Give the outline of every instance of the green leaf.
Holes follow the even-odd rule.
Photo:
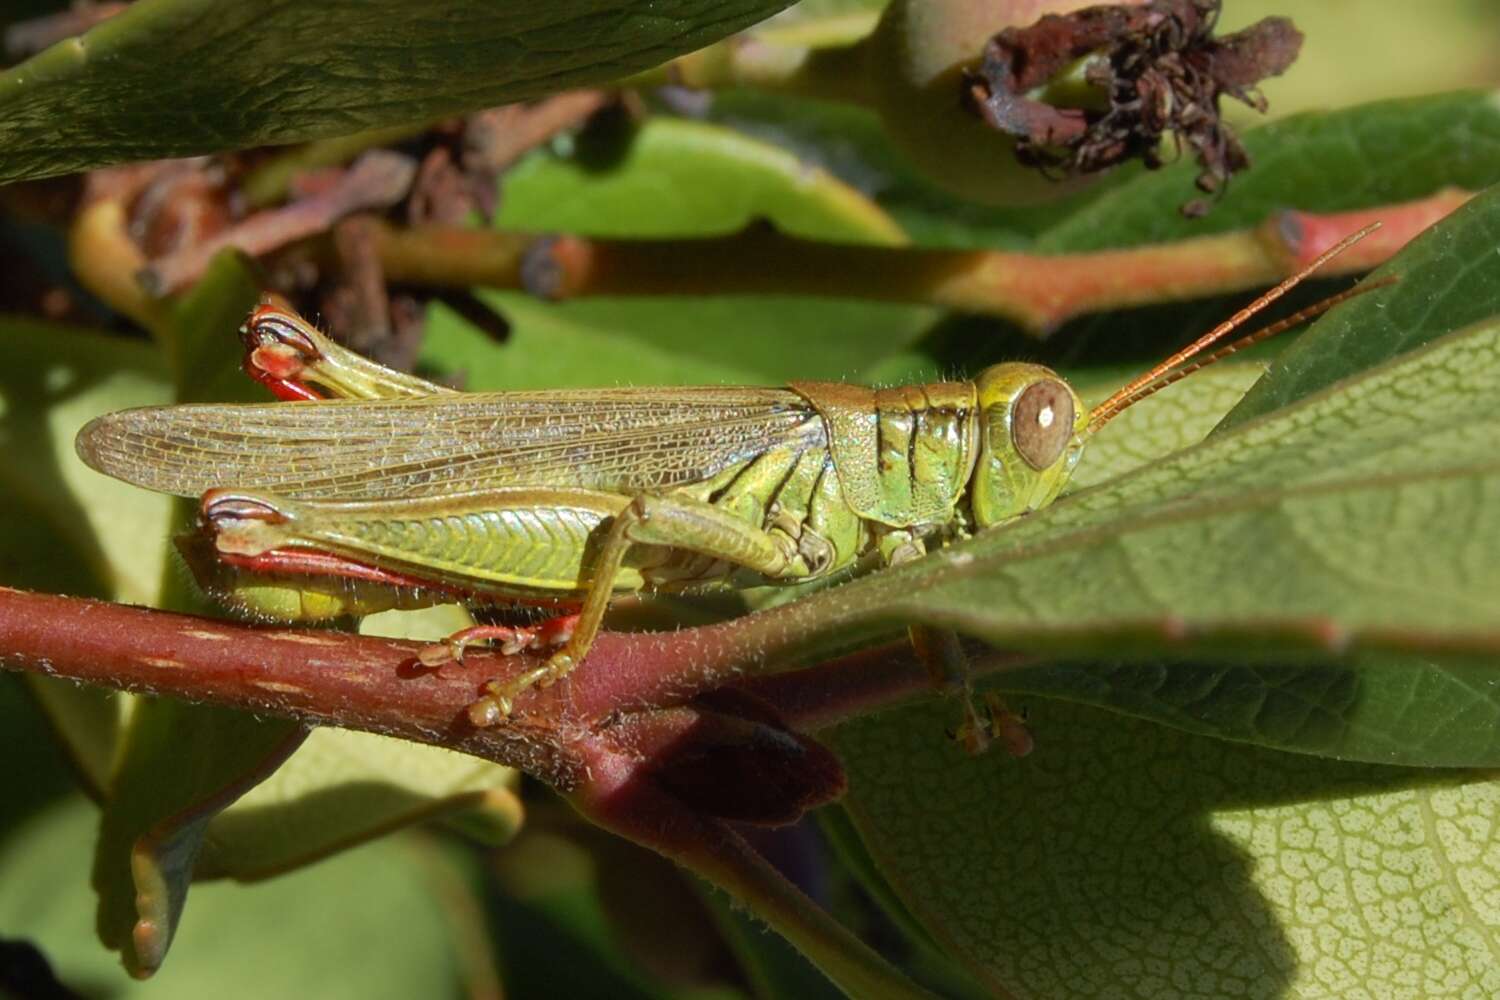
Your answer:
[[[99,897],[98,932],[105,946],[119,951],[126,968],[137,977],[149,976],[159,968],[174,937],[209,821],[221,810],[268,775],[301,742],[304,730],[288,720],[261,720],[244,713],[165,700],[139,699],[121,739],[120,756],[95,848],[92,882]]]
[[[1415,199],[1451,185],[1475,191],[1500,181],[1500,95],[1486,92],[1462,92],[1429,97],[1394,100],[1323,113],[1306,113],[1247,131],[1243,137],[1255,166],[1232,180],[1228,194],[1204,219],[1186,219],[1179,211],[1199,167],[1186,160],[1168,169],[1140,175],[1102,195],[1042,235],[1035,249],[1046,252],[1073,252],[1167,241],[1255,226],[1283,208],[1331,213]]]
[[[150,347],[68,327],[15,318],[0,318],[0,451],[7,459],[0,463],[0,583],[37,590],[144,603],[152,601],[167,561],[161,539],[167,528],[170,505],[166,498],[133,488],[89,470],[76,456],[71,442],[82,425],[100,412],[167,401],[170,397],[166,372]],[[119,697],[48,678],[31,676],[26,682],[35,697],[35,709],[43,713],[86,782],[96,794],[107,783],[115,748]]]
[[[1492,612],[1500,592],[1500,531],[1488,511],[1500,486],[1492,445],[1500,433],[1500,323],[1491,322],[1462,332],[1128,475],[1079,493],[1006,529],[985,533],[912,570],[898,570],[856,584],[869,590],[848,600],[889,599],[887,610],[958,628],[1010,647],[1083,651],[1129,636],[1132,650],[1227,649],[1210,634],[1225,629],[1258,645],[1283,643],[1335,656],[1350,639],[1375,648],[1440,651],[1469,643],[1488,650],[1500,642]]]
[[[28,824],[0,832],[0,937],[29,940],[42,950],[61,981],[81,995],[166,1000],[211,996],[225,1000],[301,996],[371,1000],[458,996],[464,964],[457,951],[474,936],[474,900],[434,877],[434,864],[410,841],[392,839],[335,858],[301,872],[251,887],[227,883],[198,886],[183,918],[173,962],[149,983],[134,982],[90,937],[92,917],[85,870],[77,861],[88,852],[96,814],[77,798],[41,814]]]
[[[1500,313],[1500,268],[1495,265],[1500,242],[1500,185],[1478,196],[1406,246],[1400,254],[1372,274],[1367,282],[1393,276],[1398,283],[1378,295],[1365,295],[1336,310],[1279,356],[1269,372],[1224,421],[1227,428],[1300,399],[1348,374],[1373,366],[1460,327]]]
[[[298,867],[405,825],[444,818],[492,847],[508,841],[520,827],[524,810],[517,794],[518,772],[472,756],[368,733],[320,727],[272,774],[212,820],[195,874],[199,879],[226,876],[252,880]],[[387,612],[366,617],[360,623],[361,634],[401,638],[438,639],[472,624],[473,620],[456,604],[407,612]]]
[[[948,626],[1008,648],[1076,658],[1105,655],[1108,683],[1050,681],[1043,687],[1228,736],[1323,753],[1430,764],[1492,764],[1500,759],[1500,708],[1490,658],[1500,645],[1493,612],[1500,598],[1500,522],[1491,512],[1500,488],[1493,443],[1500,438],[1500,321],[1491,318],[1168,456],[1101,455],[1111,474],[1144,457],[1147,464],[911,566],[887,571],[782,608],[769,627],[852,633],[910,619]],[[1254,674],[1259,693],[1211,664],[1304,666],[1340,662],[1352,677],[1312,698],[1313,676]],[[1387,294],[1424,295],[1434,316],[1447,311],[1448,277],[1428,283],[1418,277],[1364,299],[1366,306]],[[1140,663],[1156,656],[1184,661],[1164,680],[1147,673],[1122,684],[1114,659]],[[1442,228],[1467,233],[1495,202],[1487,196]],[[1343,659],[1352,650],[1414,653],[1411,660]],[[1455,723],[1463,730],[1436,741],[1429,735]],[[1320,322],[1337,328],[1345,322],[1342,308]],[[1193,419],[1202,427],[1214,418],[1211,406]],[[1255,715],[1252,695],[1264,699],[1264,711]],[[1451,657],[1467,649],[1479,658]]]
[[[189,292],[173,303],[169,328],[161,334],[177,387],[177,402],[237,401],[267,402],[267,393],[241,370],[242,348],[235,333],[263,291],[248,259],[232,248],[216,254],[204,275]]]
[[[1072,492],[1104,482],[1196,444],[1203,440],[1267,370],[1261,362],[1223,362],[1174,384],[1126,410],[1099,431],[1089,444],[1066,490]],[[1086,405],[1095,406],[1140,372],[1136,369],[1097,368],[1064,373]]]
[[[882,209],[826,170],[805,163],[787,151],[719,125],[654,116],[634,128],[599,137],[584,135],[568,156],[536,152],[507,174],[498,226],[525,231],[562,231],[596,237],[654,238],[728,234],[765,219],[787,234],[823,240],[896,245],[907,242],[903,231]]]
[[[959,1000],[988,997],[988,992],[963,968],[953,963],[906,907],[884,878],[844,807],[840,802],[820,809],[815,814],[821,831],[843,864],[843,876],[858,883],[891,924],[886,928],[876,928],[874,934],[853,927],[865,939],[898,933],[907,949],[900,964],[916,981],[941,996]],[[893,948],[886,946],[881,950],[889,955]]]
[[[385,0],[334,3],[299,0],[272,4],[222,0],[144,0],[112,19],[0,75],[0,183],[75,171],[122,161],[198,154],[262,144],[286,143],[435,118],[617,78],[706,45],[787,6],[786,0],[662,0],[647,6],[599,0],[527,4],[445,0],[420,6]]]
[[[161,540],[167,525],[168,501],[89,470],[74,454],[73,439],[84,423],[101,412],[168,401],[167,373],[147,345],[36,321],[0,318],[0,450],[8,459],[0,464],[0,501],[15,515],[0,520],[0,580],[10,585],[144,603],[154,598],[165,561]]]
[[[1224,663],[1172,660],[1153,662],[1060,662],[1009,671],[989,680],[986,687],[1013,695],[1042,695],[1098,706],[1207,735],[1343,759],[1391,763],[1458,765],[1499,758],[1494,700],[1462,670],[1440,661],[1364,656],[1353,665]],[[1125,411],[1092,440],[1068,488],[1069,492],[1104,482],[1202,441],[1266,369],[1265,364],[1230,361],[1195,374]],[[1090,368],[1069,379],[1087,403],[1097,403],[1136,371]]]
[[[992,687],[1010,694],[1054,697],[1110,709],[1204,735],[1343,760],[1406,765],[1463,766],[1500,759],[1500,731],[1495,725],[1500,705],[1489,678],[1494,662],[1364,654],[1342,664],[1228,663],[1205,661],[1059,663],[1008,672],[995,680]]]
[[[838,1000],[845,995],[784,938],[766,932],[766,927],[720,892],[703,891],[704,906],[710,909],[717,925],[735,955],[746,978],[750,980],[756,1000],[774,1000],[781,997],[796,997],[805,1000]]]
[[[997,685],[1005,691],[1063,697],[1127,712],[1206,734],[1345,759],[1400,763],[1453,765],[1497,759],[1496,701],[1485,684],[1475,684],[1483,665],[1365,655],[1346,667],[1317,664],[1104,663],[1047,665],[1005,676]],[[1497,241],[1494,224],[1500,192],[1487,192],[1408,246],[1398,258],[1371,277],[1396,276],[1399,283],[1375,300],[1350,302],[1281,354],[1269,372],[1223,422],[1228,427],[1277,408],[1335,380],[1494,312],[1496,270],[1483,266]],[[1164,434],[1202,435],[1222,401],[1212,384],[1230,374],[1223,365],[1188,379],[1130,411],[1098,436],[1074,480],[1081,487],[1145,462],[1132,454],[1138,441],[1154,444]],[[1176,398],[1162,398],[1187,389],[1197,415],[1183,414]]]
[[[0,464],[0,564],[7,584],[47,591],[148,602],[165,565],[165,550],[155,541],[166,529],[169,505],[165,498],[126,487],[88,470],[75,455],[71,443],[81,425],[100,411],[166,401],[168,394],[165,373],[148,347],[71,328],[10,318],[0,325],[0,448],[11,460]],[[113,759],[118,698],[46,678],[28,678],[39,710],[45,714],[84,778],[96,792],[105,784]]]
[[[102,801],[111,779],[123,716],[131,698],[109,689],[78,685],[58,678],[24,675],[17,680],[29,689],[36,709],[47,721],[50,727],[49,737],[68,757],[73,766],[76,778],[91,797]]]
[[[466,389],[479,390],[720,383],[781,383],[794,378],[843,378],[852,376],[879,357],[902,349],[917,340],[930,324],[935,312],[925,308],[870,303],[774,297],[755,298],[724,296],[684,299],[595,299],[553,304],[519,293],[484,293],[483,297],[509,322],[509,335],[502,346],[446,308],[431,308],[422,362],[441,371],[462,375]]]
[[[322,728],[314,730],[297,750],[273,775],[247,792],[208,824],[206,848],[195,872],[197,879],[230,876],[248,881],[288,871],[382,835],[395,828],[434,819],[448,819],[495,847],[507,841],[520,826],[524,810],[514,790],[520,776],[514,770],[463,754],[366,733]]]
[[[1500,929],[1500,911],[1493,898],[1493,817],[1500,806],[1500,784],[1468,774],[1345,764],[1213,740],[1044,697],[1029,705],[1039,749],[1026,759],[970,758],[940,734],[948,716],[940,705],[915,707],[845,724],[830,735],[851,775],[846,805],[875,860],[906,905],[964,966],[994,991],[1038,998],[1221,998],[1231,996],[1492,996],[1500,989],[1500,964],[1488,944]]]
[[[581,832],[582,843],[562,833],[531,829],[494,861],[497,889],[494,910],[497,940],[508,992],[518,996],[604,996],[626,1000],[734,1000],[739,993],[713,984],[723,966],[722,945],[700,902],[686,884],[661,881],[681,877],[635,845]],[[610,882],[631,890],[629,922],[623,924],[609,908]],[[641,917],[642,909],[650,913],[650,927]],[[655,874],[654,885],[640,876]]]
[[[0,753],[7,762],[7,768],[0,776],[0,845],[6,834],[35,812],[70,790],[73,784],[67,761],[59,751],[21,675],[0,674]]]
[[[629,384],[778,383],[793,378],[844,378],[913,343],[931,324],[937,313],[928,308],[767,296],[652,299],[591,299],[553,304],[515,293],[485,292],[484,299],[509,322],[509,334],[503,347],[446,308],[431,309],[422,363],[460,377],[468,389],[512,389]],[[631,133],[564,156],[537,152],[507,176],[500,224],[517,229],[560,229],[600,236],[697,235],[734,231],[762,217],[789,231],[826,239],[889,243],[905,239],[887,215],[852,188],[793,154],[716,125],[656,118]]]
[[[1231,664],[1196,661],[1056,663],[1007,672],[990,683],[994,689],[1012,694],[1044,695],[1108,708],[1203,734],[1342,759],[1390,763],[1457,765],[1500,758],[1500,730],[1494,729],[1495,699],[1472,681],[1472,670],[1439,661],[1367,655],[1350,665],[1308,664]],[[1069,488],[1084,488],[1142,466],[1202,440],[1265,368],[1262,364],[1227,363],[1194,375],[1130,409],[1104,429],[1091,444]],[[1088,382],[1074,381],[1086,401],[1096,401],[1122,380],[1092,372]]]
[[[1087,192],[1044,204],[1000,207],[969,202],[947,191],[925,177],[893,144],[878,115],[869,109],[841,103],[802,100],[789,95],[746,90],[732,90],[716,94],[709,112],[713,120],[785,149],[806,164],[827,170],[864,194],[892,217],[914,244],[929,247],[991,247],[1020,250],[1028,247],[1036,236],[1100,193],[1101,185],[1091,185]]]
[[[756,27],[751,33],[757,40],[770,39],[776,44],[818,47],[849,44],[868,34],[874,27],[880,12],[886,6],[887,0],[800,0],[783,13]]]

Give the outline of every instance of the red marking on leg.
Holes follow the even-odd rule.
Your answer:
[[[417,587],[449,591],[460,597],[469,592],[413,576],[388,570],[339,555],[312,550],[294,549],[275,549],[254,555],[218,552],[219,559],[226,564],[263,574],[286,575],[333,576],[364,581],[396,587]]]
[[[539,644],[556,646],[564,644],[571,639],[580,616],[577,612],[551,617],[536,625],[529,627],[536,636]]]
[[[274,395],[283,400],[317,400],[326,398],[298,378],[312,362],[322,359],[316,344],[298,325],[303,322],[283,297],[268,292],[240,329],[240,336],[246,352],[241,366],[249,376],[269,388]]]
[[[261,368],[255,360],[255,352],[250,352],[244,360],[242,367],[246,374],[269,389],[277,398],[286,401],[322,400],[327,398],[305,384],[292,379],[279,377]]]
[[[475,625],[448,636],[444,641],[451,645],[466,647],[488,641],[497,641],[501,643],[502,651],[508,654],[531,648],[538,644],[537,631],[525,626],[485,625]]]
[[[217,558],[225,564],[261,574],[276,575],[329,576],[363,581],[394,587],[420,588],[449,594],[457,601],[488,596],[485,592],[386,569],[341,555],[310,549],[271,549],[255,555],[216,552]],[[569,639],[579,615],[570,612],[551,617],[533,626],[518,626],[511,630],[535,635],[538,645],[559,645]],[[494,595],[507,604],[550,609],[578,608],[578,601],[542,597]],[[492,626],[502,630],[510,626]]]
[[[289,376],[301,373],[304,367],[299,360],[294,364],[282,363],[285,358],[264,348],[258,347],[246,353],[242,366],[247,375],[264,385],[279,399],[290,401],[299,400],[321,400],[326,398],[308,385]]]
[[[436,667],[449,662],[462,662],[464,650],[473,645],[488,641],[499,641],[501,654],[512,655],[523,650],[562,645],[570,639],[580,616],[574,613],[555,616],[533,626],[477,625],[455,632],[442,641],[423,648],[418,654],[418,662],[425,666]]]

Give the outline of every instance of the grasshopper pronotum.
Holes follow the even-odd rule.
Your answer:
[[[469,712],[476,725],[507,717],[520,691],[561,678],[584,659],[614,593],[806,581],[845,571],[870,558],[889,564],[920,557],[929,547],[1006,523],[1055,500],[1091,436],[1126,407],[1214,360],[1331,306],[1352,291],[1199,358],[1247,319],[1368,230],[1345,240],[1224,323],[1088,410],[1061,376],[1038,364],[995,364],[971,380],[874,389],[839,383],[795,382],[783,388],[735,387],[644,388],[501,393],[458,393],[375,364],[327,340],[280,301],[269,297],[242,327],[248,372],[292,404],[151,406],[97,418],[78,435],[77,452],[95,469],[147,488],[201,499],[201,530],[182,546],[204,586],[262,617],[302,621],[464,599],[548,604],[576,611],[537,629],[479,625],[428,649],[424,663],[460,657],[466,643],[499,638],[510,648],[547,642],[559,646],[543,666],[486,687]],[[955,677],[951,637],[916,627],[912,639],[939,681],[959,681],[966,700],[965,738],[976,746],[1003,722],[982,720],[968,703],[966,679]]]

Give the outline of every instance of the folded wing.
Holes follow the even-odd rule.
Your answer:
[[[583,487],[624,493],[659,490],[702,480],[774,446],[790,442],[813,448],[826,444],[822,420],[798,394],[782,389],[696,387],[512,393],[477,393],[418,399],[364,400],[238,405],[208,404],[132,409],[100,417],[82,429],[75,444],[81,459],[100,472],[160,492],[195,497],[212,488],[259,490],[293,498],[365,500],[465,493],[510,486]]]

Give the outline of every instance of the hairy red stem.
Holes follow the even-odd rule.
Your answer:
[[[722,737],[721,707],[704,710],[686,704],[700,694],[742,679],[747,663],[773,658],[796,644],[791,626],[783,638],[748,652],[733,625],[648,634],[605,633],[599,637],[586,664],[551,688],[530,690],[518,698],[514,715],[503,724],[475,729],[465,712],[486,681],[531,669],[540,662],[532,653],[507,656],[485,650],[470,651],[464,662],[430,670],[416,664],[423,643],[311,629],[268,628],[76,598],[31,593],[0,587],[0,666],[131,691],[213,703],[319,724],[370,731],[458,750],[523,769],[562,789],[579,786],[596,736],[632,714],[686,705],[670,725],[655,721],[652,738],[666,754],[680,729]],[[784,723],[798,729],[924,693],[927,678],[908,648],[899,646],[866,651],[809,673],[806,691],[788,679],[754,692],[776,713],[785,701]],[[774,612],[764,617],[773,623],[787,617]]]
[[[825,973],[856,995],[928,997],[774,870],[722,818],[782,823],[843,791],[843,771],[827,749],[785,728],[749,694],[723,693],[687,705],[621,713],[622,677],[634,677],[637,694],[701,687],[741,654],[733,642],[701,642],[692,635],[715,628],[649,636],[600,635],[588,664],[550,690],[523,695],[511,722],[479,730],[467,724],[465,709],[489,671],[526,669],[535,658],[475,654],[466,663],[437,670],[413,669],[418,643],[308,630],[265,629],[96,601],[0,589],[0,666],[141,692],[205,701],[322,724],[362,729],[456,749],[522,768],[558,786],[591,821],[677,861],[728,891],[792,938]],[[904,698],[924,675],[908,652],[880,676],[876,689]],[[842,678],[857,683],[871,664],[865,652]],[[826,697],[802,698],[829,718]],[[650,664],[669,664],[653,675]]]

